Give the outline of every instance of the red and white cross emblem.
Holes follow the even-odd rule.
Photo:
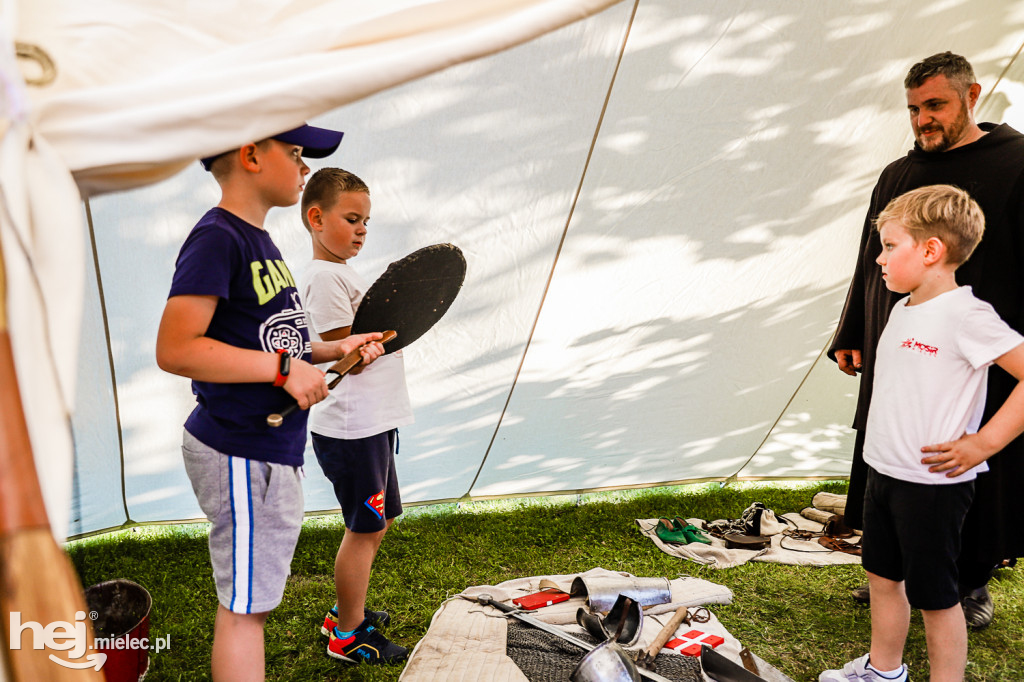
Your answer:
[[[667,642],[665,647],[683,655],[694,656],[700,655],[702,645],[710,646],[711,648],[715,648],[724,642],[723,638],[717,635],[709,634],[693,629]]]

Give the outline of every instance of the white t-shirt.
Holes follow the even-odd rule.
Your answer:
[[[994,360],[1024,342],[1024,338],[1000,319],[991,305],[974,297],[968,285],[942,294],[921,304],[908,306],[909,297],[900,300],[894,308],[880,338],[875,364],[874,386],[865,434],[864,461],[882,474],[906,481],[933,484],[951,484],[969,481],[988,469],[985,462],[957,477],[947,477],[945,471],[933,473],[920,460],[929,454],[920,452],[923,446],[948,442],[978,430],[985,405],[988,368]]]
[[[332,389],[325,400],[313,406],[309,422],[311,431],[321,435],[341,439],[363,438],[413,423],[413,416],[405,376],[403,354],[400,350],[379,358],[357,374],[348,374]],[[303,305],[310,322],[310,338],[318,342],[322,332],[351,325],[357,308],[369,285],[349,265],[314,259],[305,269],[299,282]],[[325,371],[334,363],[325,363],[318,366]]]

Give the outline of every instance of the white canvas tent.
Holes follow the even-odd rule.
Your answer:
[[[196,218],[217,200],[216,186],[193,159],[307,120],[347,131],[339,153],[313,166],[338,165],[360,174],[373,188],[369,243],[353,265],[372,279],[393,260],[427,243],[452,242],[463,248],[470,266],[465,287],[445,319],[405,355],[417,423],[403,430],[398,463],[404,500],[414,502],[639,486],[696,480],[835,477],[847,474],[855,383],[822,356],[841,308],[871,187],[882,166],[911,147],[901,83],[908,66],[926,55],[949,48],[970,58],[985,89],[978,120],[1007,121],[1019,128],[1024,70],[1015,58],[1024,40],[1024,1],[806,3],[793,0],[712,3],[683,0],[389,3],[309,2],[213,3],[182,13],[180,3],[35,1],[21,4],[12,38],[44,47],[63,71],[54,84],[6,101],[4,198],[42,186],[56,194],[62,181],[51,171],[19,171],[9,155],[36,141],[27,163],[69,167],[89,201],[55,224],[50,198],[35,205],[35,236],[16,239],[6,219],[2,242],[34,245],[32,267],[15,268],[11,302],[45,314],[16,326],[19,372],[40,468],[51,484],[50,508],[68,533],[200,516],[179,458],[180,427],[193,402],[187,381],[157,370],[152,349],[177,250]],[[271,212],[268,227],[296,275],[311,255],[296,209]],[[334,497],[308,457],[307,510],[334,509]],[[62,444],[60,390],[73,396],[73,475]],[[82,327],[53,305],[76,293],[84,281]]]

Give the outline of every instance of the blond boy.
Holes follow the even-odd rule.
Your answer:
[[[909,678],[902,657],[912,607],[922,610],[932,682],[962,682],[967,659],[967,631],[959,595],[956,563],[960,550],[960,528],[972,499],[976,474],[987,469],[985,461],[1024,430],[1024,338],[1005,324],[988,304],[974,297],[970,288],[957,286],[954,272],[971,254],[984,233],[984,214],[966,192],[948,185],[933,185],[914,190],[892,200],[876,220],[883,250],[877,260],[889,290],[910,295],[897,302],[879,341],[871,407],[865,433],[864,458],[869,467],[865,498],[863,560],[870,584],[872,629],[870,653],[819,677],[820,682],[903,682]],[[985,398],[988,367],[996,363],[1019,381],[1016,388],[992,418],[979,429]]]

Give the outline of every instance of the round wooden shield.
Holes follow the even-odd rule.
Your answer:
[[[448,310],[462,286],[466,272],[466,262],[460,248],[446,243],[424,247],[391,264],[366,292],[356,311],[351,328],[353,334],[390,330],[397,331],[397,337],[385,346],[385,352],[390,353],[403,348],[418,339],[436,323]]]

